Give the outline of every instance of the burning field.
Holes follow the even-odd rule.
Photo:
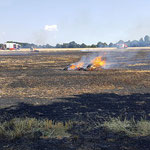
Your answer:
[[[89,52],[71,51],[40,53],[30,55],[0,56],[0,115],[0,148],[3,149],[37,149],[47,149],[51,147],[51,149],[74,149],[83,150],[87,149],[91,150],[96,149],[100,150],[119,149],[123,150],[130,149],[148,149],[150,141],[150,132],[144,129],[149,129],[150,109],[150,53],[148,48],[143,50],[126,50],[102,52],[102,51],[93,53]],[[110,128],[115,119],[115,126],[119,130],[118,124],[124,123],[124,130],[117,131]],[[148,122],[141,126],[145,128],[140,130],[138,124],[141,118]],[[23,119],[27,119],[29,123],[24,127],[18,125],[18,118],[22,123],[26,123]],[[30,130],[25,129],[26,126],[30,126]],[[129,129],[133,132],[129,135]],[[7,134],[3,133],[7,128]],[[24,134],[24,130],[30,132]],[[33,124],[33,131],[30,125]],[[125,119],[130,121],[126,123]]]
[[[85,57],[82,57],[80,61],[76,63],[74,63],[65,68],[64,70],[78,70],[91,71],[98,70],[96,71],[100,70],[105,66],[106,62],[105,58],[104,58],[101,56],[96,56],[93,58],[89,56],[90,57],[83,56]]]

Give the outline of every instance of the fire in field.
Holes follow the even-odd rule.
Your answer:
[[[145,63],[149,62],[150,53],[147,51],[136,50],[132,51],[128,49],[121,49],[118,51],[103,51],[89,53],[82,56],[80,60],[75,62],[76,63],[71,63],[71,64],[64,68],[64,70],[73,71],[100,71],[106,69],[130,69],[133,65],[135,70],[140,68],[140,69],[144,69],[144,70],[149,68],[149,65],[145,65]],[[142,67],[139,67],[141,66],[142,64]]]
[[[80,61],[72,64],[65,68],[64,70],[80,70],[89,71],[100,70],[105,67],[106,63],[106,58],[102,56],[98,56],[100,55],[94,57],[92,56],[83,56]]]
[[[150,92],[150,49],[140,50],[136,49],[118,50],[112,51],[100,51],[96,52],[68,51],[29,53],[18,51],[9,53],[5,52],[6,55],[0,56],[1,61],[0,68],[0,122],[2,130],[0,128],[0,149],[7,149],[18,150],[23,148],[28,150],[35,149],[49,149],[54,146],[54,149],[79,149],[83,150],[88,149],[112,149],[108,145],[112,145],[113,149],[118,149],[121,143],[126,147],[119,150],[133,149],[140,150],[150,147],[149,140],[150,130]],[[66,71],[63,70],[65,66],[68,66]],[[140,120],[144,116],[145,120]],[[79,70],[88,70],[86,71],[77,71]],[[115,130],[110,130],[114,127]],[[135,121],[133,122],[133,117]]]

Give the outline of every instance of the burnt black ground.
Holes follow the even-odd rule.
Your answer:
[[[73,135],[69,138],[59,139],[40,139],[40,138],[32,140],[23,139],[19,139],[15,141],[1,141],[1,149],[27,149],[31,150],[56,149],[60,150],[63,149],[75,149],[82,150],[87,149],[94,150],[92,149],[104,150],[119,149],[123,150],[128,149],[136,149],[140,150],[145,149],[149,149],[150,145],[150,137],[136,138],[130,138],[122,134],[122,135],[112,133],[100,128],[96,130],[92,129],[92,125],[94,121],[102,122],[110,117],[121,117],[130,119],[134,117],[137,121],[142,117],[150,120],[150,78],[149,65],[146,65],[146,68],[142,69],[142,65],[127,66],[119,69],[109,69],[105,70],[88,72],[89,71],[65,71],[62,69],[71,63],[78,61],[82,56],[89,53],[75,52],[53,52],[51,53],[40,53],[32,55],[12,56],[0,56],[1,61],[0,68],[1,95],[0,100],[0,120],[1,122],[18,117],[34,117],[40,119],[51,119],[55,121],[62,121],[64,122],[70,120],[83,122],[82,121],[87,122],[87,125],[77,125],[69,132]],[[149,64],[149,52],[145,58],[144,52],[139,52],[135,64],[139,62]],[[91,128],[91,129],[87,131],[87,126]]]

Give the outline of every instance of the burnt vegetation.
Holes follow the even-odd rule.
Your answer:
[[[150,70],[135,70],[133,65],[130,69],[114,69],[94,71],[64,71],[63,68],[74,62],[79,61],[83,53],[79,52],[70,52],[62,53],[54,52],[47,54],[41,54],[29,56],[1,56],[0,73],[0,87],[1,91],[0,96],[0,149],[5,150],[18,150],[22,149],[29,150],[38,150],[48,149],[57,150],[61,149],[68,150],[109,150],[113,149],[124,150],[131,150],[136,149],[138,150],[149,149],[150,145],[150,133],[149,129],[150,111],[150,81]]]

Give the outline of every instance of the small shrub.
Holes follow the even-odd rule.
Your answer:
[[[72,127],[72,123],[71,122],[61,123],[63,122],[58,122],[54,124],[52,120],[38,120],[34,118],[26,118],[22,119],[20,118],[16,118],[9,121],[5,121],[4,123],[0,123],[0,138],[8,139],[11,140],[24,137],[25,138],[45,138],[45,137],[49,138],[66,137],[70,136],[70,135],[67,131]]]
[[[148,121],[141,119],[141,120],[137,122],[136,127],[137,132],[138,130],[137,134],[139,134],[141,136],[146,136],[150,135],[150,121]]]
[[[150,121],[142,119],[136,122],[134,119],[129,120],[123,119],[125,120],[121,120],[120,118],[112,118],[108,121],[106,121],[101,125],[108,130],[112,131],[116,133],[122,133],[122,132],[131,137],[137,137],[146,136],[150,135]]]
[[[126,131],[126,129],[130,127],[130,121],[125,120],[123,121],[119,120],[121,119],[115,118],[111,118],[113,119],[109,119],[111,120],[109,121],[104,122],[103,126],[115,132],[122,132]]]

